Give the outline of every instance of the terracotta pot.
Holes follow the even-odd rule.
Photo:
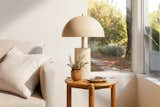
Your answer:
[[[72,80],[77,81],[82,79],[82,73],[80,69],[72,69],[71,74],[71,76]]]

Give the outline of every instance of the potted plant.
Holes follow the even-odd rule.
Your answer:
[[[71,76],[72,80],[77,81],[82,79],[82,74],[81,69],[87,64],[89,63],[83,61],[83,58],[85,58],[80,56],[74,60],[76,61],[74,62],[73,63],[71,56],[69,58],[69,64],[67,64],[71,69]]]

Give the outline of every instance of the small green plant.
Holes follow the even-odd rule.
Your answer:
[[[88,62],[84,62],[84,60],[83,62],[84,56],[80,56],[75,59],[75,62],[73,62],[71,56],[69,58],[69,64],[67,64],[72,70],[75,69],[79,69],[83,68],[87,63],[88,65]]]

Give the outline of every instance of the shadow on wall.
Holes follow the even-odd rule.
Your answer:
[[[4,30],[7,26],[21,16],[26,12],[32,9],[34,9],[32,8],[36,6],[34,5],[37,5],[41,3],[41,2],[45,0],[0,0],[0,31]]]

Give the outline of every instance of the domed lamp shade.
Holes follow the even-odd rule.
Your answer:
[[[95,19],[91,17],[87,16],[79,16],[72,18],[65,26],[63,30],[62,36],[65,37],[82,37],[82,48],[84,48],[84,37],[104,37],[104,31],[100,23]]]
[[[81,38],[82,42],[81,40],[82,45],[81,48],[76,48],[75,51],[75,59],[78,58],[80,57],[78,56],[84,56],[84,62],[88,62],[88,64],[84,67],[83,72],[84,72],[82,76],[83,79],[87,79],[89,78],[90,66],[91,65],[90,62],[91,57],[90,52],[90,48],[84,48],[84,43],[85,45],[84,41],[85,37],[104,37],[105,35],[104,36],[104,31],[100,23],[95,19],[91,17],[87,16],[78,16],[76,17],[75,17],[70,20],[69,21],[65,26],[63,30],[62,36],[65,37],[81,37],[82,39]]]

